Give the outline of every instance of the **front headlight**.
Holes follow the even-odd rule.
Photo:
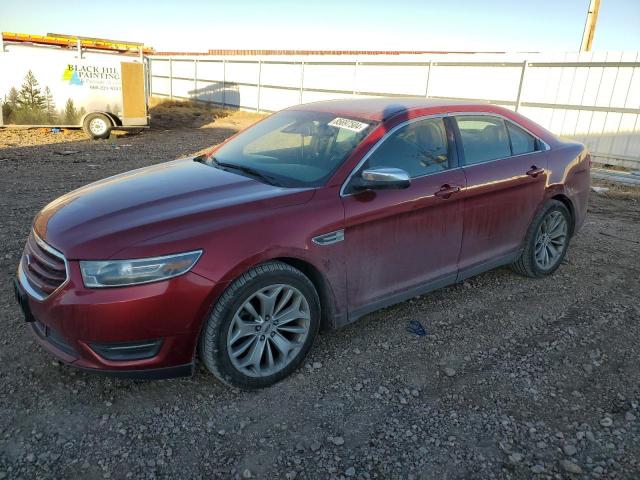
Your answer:
[[[202,250],[159,257],[130,260],[95,261],[80,261],[80,268],[85,286],[89,288],[111,287],[142,284],[164,280],[184,274],[193,267],[202,254]]]

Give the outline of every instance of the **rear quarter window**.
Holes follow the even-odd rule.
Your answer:
[[[513,155],[517,155],[529,153],[539,150],[536,138],[511,122],[506,122],[508,132],[510,138]]]

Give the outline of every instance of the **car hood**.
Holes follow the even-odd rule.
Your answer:
[[[71,192],[51,202],[35,217],[34,226],[35,233],[70,259],[93,259],[126,258],[133,250],[137,255],[152,256],[202,247],[202,237],[239,221],[248,216],[264,215],[269,210],[307,202],[313,195],[313,189],[294,189],[272,186],[244,176],[187,159],[169,162],[128,172],[93,183]],[[140,249],[131,248],[142,244]]]

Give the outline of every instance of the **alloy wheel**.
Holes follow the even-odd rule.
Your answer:
[[[263,377],[275,374],[291,363],[302,347],[310,331],[310,310],[308,302],[304,295],[295,287],[285,284],[276,284],[265,287],[254,293],[245,301],[235,313],[230,325],[227,336],[227,351],[233,366],[245,375],[253,377]]]
[[[548,270],[555,266],[561,258],[566,247],[568,228],[567,220],[563,214],[559,211],[555,210],[546,215],[539,226],[535,242],[535,259],[536,263],[541,269]]]

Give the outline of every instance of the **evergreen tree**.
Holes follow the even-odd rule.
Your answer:
[[[66,125],[75,125],[77,122],[78,112],[75,107],[73,100],[69,98],[66,103],[63,115],[64,123]]]
[[[9,94],[7,100],[7,104],[15,111],[18,107],[18,92],[15,87],[12,87],[9,92]]]
[[[9,92],[8,96],[5,96],[4,102],[2,104],[2,115],[4,124],[9,124],[15,122],[15,114],[18,108],[18,93],[14,86],[12,87]]]
[[[45,108],[46,118],[47,123],[52,124],[55,122],[57,116],[54,99],[52,94],[48,86],[44,89]]]
[[[39,111],[43,111],[45,106],[45,99],[40,90],[38,82],[30,69],[25,77],[24,82],[18,95],[17,101],[20,109],[29,110],[33,111],[35,113]]]
[[[6,101],[6,100],[2,102],[2,120],[1,124],[7,124],[12,123],[10,119],[13,113],[10,106],[9,105]]]

